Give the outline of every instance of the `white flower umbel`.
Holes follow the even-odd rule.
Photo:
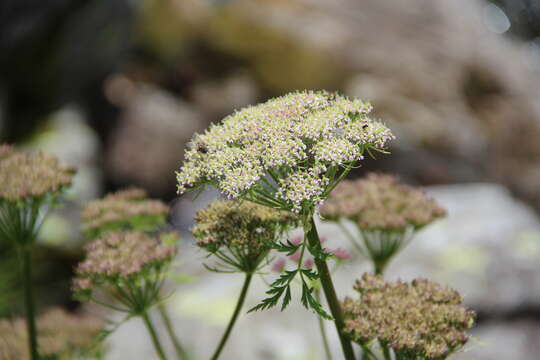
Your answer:
[[[343,336],[344,322],[326,261],[329,256],[322,248],[313,217],[317,207],[326,199],[332,190],[364,157],[365,152],[376,151],[383,152],[388,141],[394,138],[390,130],[384,125],[367,117],[373,107],[368,103],[327,92],[303,91],[288,94],[255,106],[247,107],[227,117],[218,125],[213,125],[202,134],[195,135],[185,156],[185,162],[177,173],[178,193],[182,193],[209,184],[217,188],[229,198],[239,198],[279,210],[290,211],[300,215],[305,236],[301,244],[283,243],[275,245],[278,251],[289,253],[300,251],[300,260],[307,249],[313,257],[317,271],[301,267],[283,274],[271,284],[265,299],[249,311],[263,310],[276,306],[281,299],[283,311],[291,299],[290,284],[297,275],[302,283],[302,304],[325,318],[334,320],[346,360],[354,360],[354,353],[350,341]],[[313,297],[314,288],[310,284],[315,280],[320,280],[332,316],[328,314],[317,299]]]
[[[383,151],[388,141],[394,137],[389,129],[381,123],[370,119],[368,115],[372,108],[371,104],[326,92],[305,91],[292,93],[255,106],[247,107],[227,117],[218,125],[213,125],[202,134],[195,135],[191,142],[183,165],[177,173],[178,192],[183,193],[201,185],[212,184],[229,198],[239,197],[278,209],[310,213],[313,208],[327,197],[330,190],[363,158],[366,151]]]

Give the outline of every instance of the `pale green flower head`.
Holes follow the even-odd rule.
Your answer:
[[[237,271],[251,273],[257,271],[270,251],[285,231],[298,225],[298,216],[289,212],[278,210],[241,200],[219,200],[213,202],[207,207],[198,211],[195,217],[195,226],[190,230],[197,240],[197,245],[219,260],[219,269],[208,268],[212,270],[231,272]]]
[[[255,106],[247,107],[225,118],[220,124],[211,126],[203,133],[194,136],[185,155],[185,162],[177,173],[178,192],[182,193],[206,184],[213,185],[229,198],[243,198],[266,206],[298,213],[311,211],[326,198],[331,190],[364,156],[365,152],[384,151],[387,142],[395,137],[384,124],[367,117],[373,107],[368,103],[327,92],[303,91],[288,94]]]

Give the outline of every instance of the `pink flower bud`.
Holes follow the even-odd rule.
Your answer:
[[[286,263],[286,259],[284,258],[278,258],[280,259],[276,260],[272,266],[272,271],[277,272],[281,272],[284,270]]]

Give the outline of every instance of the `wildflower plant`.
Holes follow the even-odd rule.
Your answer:
[[[13,245],[18,252],[22,270],[25,301],[29,349],[32,359],[38,359],[38,351],[33,294],[31,289],[32,267],[32,249],[44,219],[48,211],[58,203],[66,188],[71,185],[74,172],[72,168],[62,165],[55,156],[43,153],[31,153],[19,152],[9,145],[0,145],[0,206],[0,239],[6,243]]]
[[[474,322],[475,314],[461,305],[463,297],[456,291],[427,280],[420,279],[407,283],[399,281],[386,283],[380,275],[365,274],[356,283],[354,289],[360,294],[358,299],[346,298],[342,303],[345,319],[345,333],[363,347],[366,359],[378,359],[375,355],[377,342],[385,360],[393,359],[400,360],[443,360],[461,349],[468,341],[467,330],[471,328]]]
[[[96,340],[105,326],[104,322],[93,316],[82,314],[71,314],[59,308],[53,308],[40,315],[37,320],[37,325],[39,344],[39,351],[41,359],[53,359],[64,360],[73,359],[90,360],[101,359],[105,349],[95,346]],[[4,319],[0,323],[0,359],[12,360],[31,360],[31,355],[28,350],[27,343],[27,325],[23,319],[8,320]]]
[[[116,311],[127,313],[129,317],[138,316],[142,318],[151,336],[158,355],[164,360],[166,357],[150,319],[147,311],[162,300],[160,293],[170,265],[176,253],[176,248],[175,244],[178,238],[177,233],[168,233],[154,236],[140,232],[130,231],[109,232],[105,237],[92,241],[86,248],[86,259],[77,266],[73,287],[76,298],[82,301],[91,301]]]
[[[209,270],[229,273],[240,272],[245,274],[244,283],[231,319],[224,334],[211,359],[218,359],[222,351],[243,306],[253,275],[268,263],[267,258],[269,253],[277,244],[280,238],[288,228],[298,226],[298,216],[290,212],[279,210],[240,200],[219,200],[213,202],[206,208],[199,210],[195,217],[195,226],[190,230],[197,240],[197,246],[207,251],[209,257],[215,257],[219,263],[214,266],[205,265]]]
[[[376,273],[381,275],[391,259],[410,242],[417,232],[434,221],[446,215],[446,211],[436,202],[419,189],[400,183],[396,177],[391,175],[371,173],[364,178],[352,181],[346,180],[342,182],[335,188],[330,197],[320,209],[321,216],[326,220],[336,222],[360,252],[372,261]],[[344,224],[344,220],[352,221],[358,231],[358,236],[350,233]]]
[[[293,253],[301,247],[303,252],[309,243],[309,251],[314,257],[317,271],[304,269],[284,274],[272,284],[268,297],[254,310],[261,310],[277,305],[281,297],[283,310],[291,300],[288,285],[297,274],[302,278],[315,279],[320,278],[332,316],[328,315],[311,294],[312,290],[308,287],[303,288],[302,303],[322,316],[334,319],[346,359],[355,359],[350,342],[342,336],[343,323],[338,301],[326,262],[327,256],[322,250],[313,219],[316,209],[328,196],[333,189],[364,157],[365,153],[383,152],[388,141],[393,138],[391,131],[383,124],[367,117],[373,107],[368,103],[327,92],[304,91],[287,94],[258,105],[245,108],[227,117],[218,125],[213,125],[202,134],[195,135],[185,153],[185,160],[177,175],[179,194],[211,184],[230,198],[240,198],[275,209],[289,211],[300,215],[306,237],[301,245],[284,244],[277,251]]]
[[[167,217],[170,211],[169,207],[163,201],[148,198],[146,191],[142,189],[133,187],[108,194],[104,198],[95,200],[88,203],[82,209],[81,218],[84,232],[89,238],[98,239],[116,231],[134,231],[152,234],[157,232],[166,226]],[[157,308],[179,359],[187,359],[188,355],[174,331],[171,321],[164,303],[158,301]]]

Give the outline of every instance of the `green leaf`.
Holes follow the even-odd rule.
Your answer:
[[[280,277],[273,282],[270,286],[270,287],[274,287],[282,285],[288,283],[290,283],[298,271],[297,269],[293,270],[288,270],[282,273]]]
[[[310,290],[307,284],[303,281],[302,284],[302,292],[301,301],[303,305],[306,309],[309,309],[310,307],[308,298],[310,294]]]
[[[304,280],[302,283],[302,297],[301,299],[302,303],[306,309],[310,309],[317,313],[321,317],[328,320],[333,320],[333,317],[326,312],[321,305],[312,294],[314,289],[313,287],[310,288]]]
[[[311,280],[315,280],[319,279],[319,274],[316,272],[312,270],[308,269],[301,269],[302,273],[309,279]]]
[[[286,243],[280,242],[273,244],[273,248],[279,251],[280,252],[286,253],[287,256],[293,255],[302,245],[302,243],[297,244],[293,244],[288,238]]]
[[[249,310],[248,313],[267,309],[271,308],[277,305],[278,302],[284,293],[285,295],[282,304],[281,309],[282,311],[287,307],[291,300],[290,284],[294,278],[298,271],[299,270],[290,270],[285,272],[271,284],[269,289],[265,293],[272,296],[270,296],[262,300],[262,302]]]
[[[282,303],[281,310],[282,311],[288,306],[291,300],[291,293],[290,286],[287,286],[287,290],[286,290],[284,298]]]
[[[311,255],[316,259],[317,259],[325,261],[329,258],[333,256],[335,256],[331,253],[326,251],[318,244],[314,245],[316,246],[311,246],[308,244],[307,248]]]

